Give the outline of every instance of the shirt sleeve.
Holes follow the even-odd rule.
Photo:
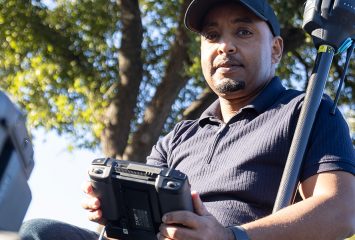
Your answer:
[[[168,167],[168,161],[167,163],[169,150],[174,134],[175,129],[163,137],[159,139],[156,145],[154,145],[150,154],[147,158],[147,164],[152,165],[166,167]]]
[[[337,109],[335,115],[329,114],[332,107],[332,101],[326,96],[322,101],[319,109],[317,113],[306,150],[302,169],[300,179],[301,182],[313,175],[323,172],[332,171],[345,171],[355,175],[355,152],[351,140],[349,128],[345,120],[339,110]]]

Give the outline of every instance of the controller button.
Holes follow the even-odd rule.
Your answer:
[[[106,160],[107,159],[101,158],[93,160],[92,164],[95,165],[104,165]]]
[[[172,188],[174,189],[179,187],[180,185],[180,183],[178,182],[172,181],[168,181],[167,183],[167,187]]]
[[[92,171],[96,174],[102,174],[103,172],[103,170],[101,169],[95,169]]]

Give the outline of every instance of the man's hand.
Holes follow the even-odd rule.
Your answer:
[[[234,240],[234,236],[231,231],[220,224],[215,217],[211,215],[203,204],[197,192],[192,192],[192,197],[195,213],[187,211],[177,211],[168,213],[164,215],[162,220],[163,222],[160,227],[160,232],[157,236],[159,240],[171,239],[178,240],[196,240],[200,239],[207,240],[209,239],[214,240]]]
[[[93,221],[102,224],[104,223],[104,219],[102,219],[102,211],[100,208],[100,202],[99,200],[94,193],[93,188],[93,187],[90,181],[85,181],[82,187],[82,188],[86,196],[83,200],[81,204],[83,208],[89,211],[88,217],[90,221]]]

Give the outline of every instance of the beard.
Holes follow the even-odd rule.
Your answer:
[[[218,92],[223,93],[228,93],[235,92],[241,90],[245,88],[245,82],[241,80],[224,79],[222,83],[219,84],[215,87]]]

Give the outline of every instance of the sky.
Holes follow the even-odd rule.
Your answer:
[[[39,218],[48,218],[62,221],[93,230],[96,229],[97,224],[89,221],[86,212],[81,206],[81,202],[85,195],[82,191],[81,187],[82,183],[89,179],[87,171],[93,159],[104,156],[99,152],[94,152],[89,150],[77,149],[72,152],[67,151],[67,147],[71,140],[59,136],[53,132],[46,132],[43,130],[36,130],[31,132],[34,136],[33,142],[35,155],[34,154],[35,166],[28,181],[32,194],[32,199],[24,220]]]

